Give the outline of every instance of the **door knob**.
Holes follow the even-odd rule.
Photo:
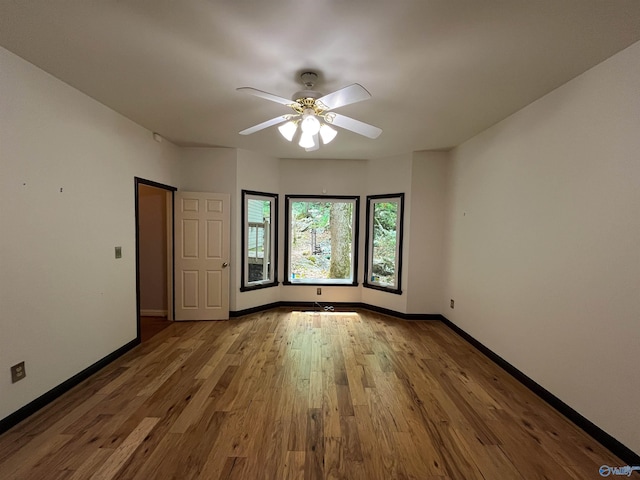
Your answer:
[[[229,263],[228,262],[224,262],[222,265],[223,269],[224,268],[228,267]]]

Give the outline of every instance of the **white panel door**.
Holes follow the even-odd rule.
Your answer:
[[[183,192],[177,191],[175,197],[175,320],[220,320],[229,318],[229,275],[230,241],[230,195],[198,192]]]

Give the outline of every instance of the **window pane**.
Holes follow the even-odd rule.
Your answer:
[[[242,190],[243,200],[243,240],[242,277],[241,290],[277,285],[276,253],[277,239],[277,195]]]
[[[401,294],[402,248],[402,238],[404,193],[388,195],[376,195],[367,197],[367,244],[365,279],[364,286],[387,291],[391,293]]]
[[[382,285],[396,286],[397,241],[398,207],[398,202],[375,202],[373,212],[373,225],[371,281]]]
[[[356,200],[303,199],[305,200],[290,200],[289,205],[289,280],[293,283],[312,283],[316,282],[349,283],[354,282],[354,236],[356,209]]]
[[[271,254],[270,247],[271,227],[270,223],[271,213],[271,201],[248,199],[248,243],[247,247],[249,272],[248,270],[248,283],[269,280],[270,278],[270,272]]]

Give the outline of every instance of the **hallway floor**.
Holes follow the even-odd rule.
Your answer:
[[[166,317],[161,317],[141,316],[141,341],[145,342],[149,340],[157,334],[172,324]]]

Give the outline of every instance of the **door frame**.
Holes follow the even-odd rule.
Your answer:
[[[167,272],[168,282],[167,286],[168,306],[168,315],[169,319],[175,318],[175,293],[173,288],[175,271],[174,268],[174,243],[173,238],[175,229],[173,212],[176,187],[135,176],[134,181],[135,224],[135,252],[136,274],[136,323],[137,335],[136,339],[138,343],[141,341],[141,325],[140,310],[141,306],[140,289],[140,252],[139,223],[140,219],[139,204],[139,185],[144,185],[157,188],[171,193],[169,205],[167,205],[167,239],[171,246],[167,250],[167,265],[171,267]]]

